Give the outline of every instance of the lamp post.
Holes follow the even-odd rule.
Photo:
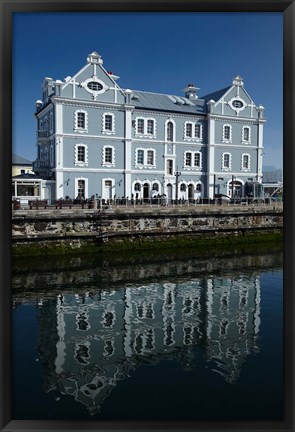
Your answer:
[[[176,202],[178,202],[178,185],[179,179],[178,181],[180,174],[181,176],[181,172],[178,171],[178,165],[176,171],[174,174],[176,177]]]

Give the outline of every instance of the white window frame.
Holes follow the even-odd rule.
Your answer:
[[[185,123],[184,121],[184,140],[187,141],[192,141],[201,142],[202,140],[203,131],[202,124],[201,124],[197,122],[190,121],[186,121]],[[188,136],[187,133],[187,125],[190,124],[192,129],[192,136]],[[200,130],[200,135],[198,136],[196,136],[196,126],[199,126]]]
[[[140,138],[156,138],[156,119],[151,117],[146,117],[140,116],[135,118],[135,136],[139,137]],[[152,134],[148,132],[148,121],[152,121],[153,123],[153,132]],[[143,132],[138,131],[138,120],[142,120],[143,122]]]
[[[251,128],[248,126],[243,126],[242,131],[242,143],[245,144],[250,144],[251,142]],[[248,129],[249,131],[249,138],[247,141],[245,138],[245,129]]]
[[[80,177],[76,177],[75,180],[75,197],[79,196],[78,195],[78,181],[81,180],[85,181],[85,195],[84,197],[85,199],[88,198],[88,178]]]
[[[251,157],[250,154],[246,153],[243,153],[241,156],[241,171],[246,172],[250,172]],[[248,158],[248,166],[246,169],[244,166],[244,157],[247,156]]]
[[[222,142],[225,143],[231,143],[232,141],[232,126],[229,124],[225,124],[223,125],[222,136]],[[228,127],[229,127],[229,136],[230,134],[229,138],[225,138],[225,128]]]
[[[114,167],[115,165],[115,147],[111,145],[104,145],[102,148],[102,166],[105,167]],[[107,149],[110,148],[112,149],[112,162],[108,162],[105,160],[106,156],[106,149]]]
[[[165,125],[165,142],[175,142],[176,140],[176,124],[174,120],[170,118],[166,120]],[[169,122],[171,122],[173,125],[173,134],[172,141],[170,140],[168,140],[167,127]]]
[[[74,131],[76,132],[83,133],[88,132],[88,115],[87,111],[80,109],[79,109],[74,112]],[[84,128],[78,127],[78,113],[83,113],[85,116],[85,126]]]
[[[115,133],[115,116],[113,113],[109,112],[106,112],[102,114],[102,133],[108,135],[114,135]],[[106,116],[111,116],[112,118],[112,129],[106,129],[105,125],[106,121]]]
[[[111,183],[111,194],[112,198],[110,199],[114,199],[113,198],[116,193],[115,188],[115,180],[112,178],[108,177],[106,178],[102,178],[101,182],[102,192],[102,199],[108,199],[110,198],[105,195],[105,189],[106,183],[107,181]]]
[[[232,157],[231,153],[227,152],[223,152],[225,153],[222,153],[222,170],[225,171],[231,171],[232,167]],[[229,155],[229,165],[227,168],[224,164],[224,161],[225,155]]]
[[[145,148],[139,147],[135,149],[135,168],[144,169],[142,168],[147,168],[149,169],[154,168],[152,169],[156,168],[156,150],[153,148]],[[151,151],[153,152],[153,164],[148,164],[148,152]],[[139,163],[138,160],[138,152],[139,150],[143,151],[143,163]]]
[[[77,143],[79,144],[75,144],[74,149],[74,165],[77,166],[87,166],[88,164],[88,147],[87,145],[82,143]],[[84,147],[85,151],[85,161],[79,161],[78,158],[78,148],[80,147]]]
[[[199,151],[185,151],[184,153],[183,166],[185,170],[196,170],[200,171],[202,168],[202,153]],[[190,153],[191,155],[191,165],[187,165],[186,162],[187,154]],[[198,153],[200,157],[200,163],[199,165],[195,165],[195,157]]]

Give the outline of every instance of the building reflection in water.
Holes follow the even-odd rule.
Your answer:
[[[164,359],[176,361],[185,369],[194,368],[194,355],[202,353],[207,362],[207,367],[214,373],[220,374],[227,382],[233,384],[237,381],[243,363],[249,354],[258,351],[257,340],[260,323],[260,276],[252,274],[248,276],[192,278],[178,283],[150,283],[146,285],[132,284],[115,290],[107,289],[79,294],[69,292],[38,300],[40,333],[38,348],[43,369],[44,387],[47,392],[54,391],[71,396],[86,406],[90,414],[96,414],[119,381],[128,379],[132,372],[142,364],[155,364]]]

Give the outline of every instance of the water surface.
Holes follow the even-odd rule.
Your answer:
[[[236,420],[240,421],[283,420],[283,313],[282,250],[268,247],[255,252],[236,249],[202,255],[190,250],[179,251],[178,255],[166,252],[122,255],[62,257],[15,260],[13,272],[13,419],[20,419],[183,420]]]

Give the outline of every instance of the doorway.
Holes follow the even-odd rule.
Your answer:
[[[143,186],[143,197],[144,201],[148,201],[149,198],[150,188],[148,183],[145,183]]]

